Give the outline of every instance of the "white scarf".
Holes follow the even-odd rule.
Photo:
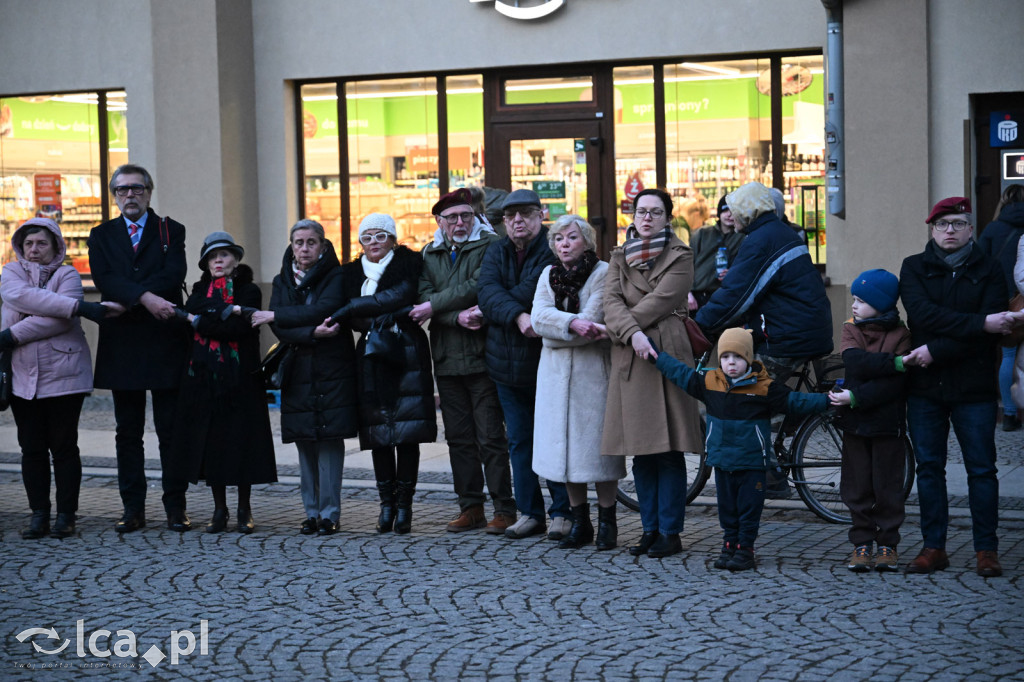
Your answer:
[[[373,295],[377,291],[378,283],[386,268],[394,256],[394,250],[391,250],[382,258],[377,263],[371,262],[364,254],[361,258],[361,262],[364,274],[366,278],[363,283],[361,289],[361,294],[365,296]]]

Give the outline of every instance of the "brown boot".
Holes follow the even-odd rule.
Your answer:
[[[979,551],[976,553],[977,561],[976,571],[979,576],[986,577],[998,577],[1002,575],[1002,569],[998,559],[997,552],[989,550],[990,551]]]
[[[908,564],[905,570],[906,573],[926,574],[930,574],[936,571],[945,569],[949,566],[949,562],[946,550],[924,547],[917,557]]]
[[[447,532],[462,532],[485,527],[487,523],[484,513],[483,505],[472,505],[464,510],[454,519],[447,524]]]
[[[517,521],[515,515],[509,515],[502,513],[495,513],[491,521],[485,526],[485,532],[489,534],[504,535],[505,531]]]

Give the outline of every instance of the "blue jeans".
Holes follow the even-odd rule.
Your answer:
[[[668,535],[682,532],[684,523],[687,483],[685,455],[679,452],[668,452],[634,457],[632,470],[641,514],[642,527],[645,532],[658,532]]]
[[[975,551],[998,550],[998,485],[994,436],[997,408],[995,402],[946,403],[912,395],[908,400],[907,412],[909,432],[915,451],[917,466],[917,480],[924,547],[945,549],[948,523],[948,504],[945,471],[950,422],[962,451],[968,479],[968,488]]]
[[[499,399],[504,413],[508,440],[515,501],[520,514],[545,523],[544,503],[538,477],[532,468],[534,417],[536,387],[532,386],[518,387],[496,383]],[[565,483],[546,481],[552,501],[547,513],[552,517],[572,518]]]
[[[1017,412],[1017,408],[1011,393],[1011,387],[1014,380],[1014,368],[1017,346],[1002,348],[1002,359],[999,370],[998,378],[1003,414],[1009,416],[1016,416]]]

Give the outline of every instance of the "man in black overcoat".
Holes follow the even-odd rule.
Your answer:
[[[115,301],[127,307],[126,314],[100,322],[94,386],[112,390],[116,423],[116,447],[119,487],[125,512],[114,528],[118,532],[130,532],[145,526],[146,486],[143,439],[147,390],[151,391],[155,428],[158,437],[162,471],[163,501],[170,529],[181,532],[192,528],[185,510],[187,481],[170,478],[169,456],[178,386],[188,347],[187,325],[177,318],[174,310],[182,305],[182,288],[187,269],[184,225],[157,215],[149,206],[154,185],[151,175],[143,167],[126,163],[115,170],[109,186],[122,216],[92,228],[88,243],[91,273],[104,301]]]

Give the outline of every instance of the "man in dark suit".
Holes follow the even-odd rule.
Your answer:
[[[143,439],[147,390],[151,391],[155,426],[158,438],[162,470],[163,500],[169,528],[182,533],[192,527],[185,510],[187,482],[170,477],[169,461],[174,412],[180,375],[183,369],[188,345],[187,326],[176,317],[175,309],[182,304],[182,286],[187,269],[185,253],[185,230],[182,224],[158,216],[149,206],[154,185],[151,175],[141,166],[126,164],[116,168],[109,185],[122,216],[93,228],[88,241],[91,274],[104,301],[116,301],[126,307],[127,313],[100,323],[95,376],[95,387],[112,389],[116,423],[116,447],[119,487],[125,512],[114,528],[118,532],[130,532],[145,526],[145,506],[146,486]]]

